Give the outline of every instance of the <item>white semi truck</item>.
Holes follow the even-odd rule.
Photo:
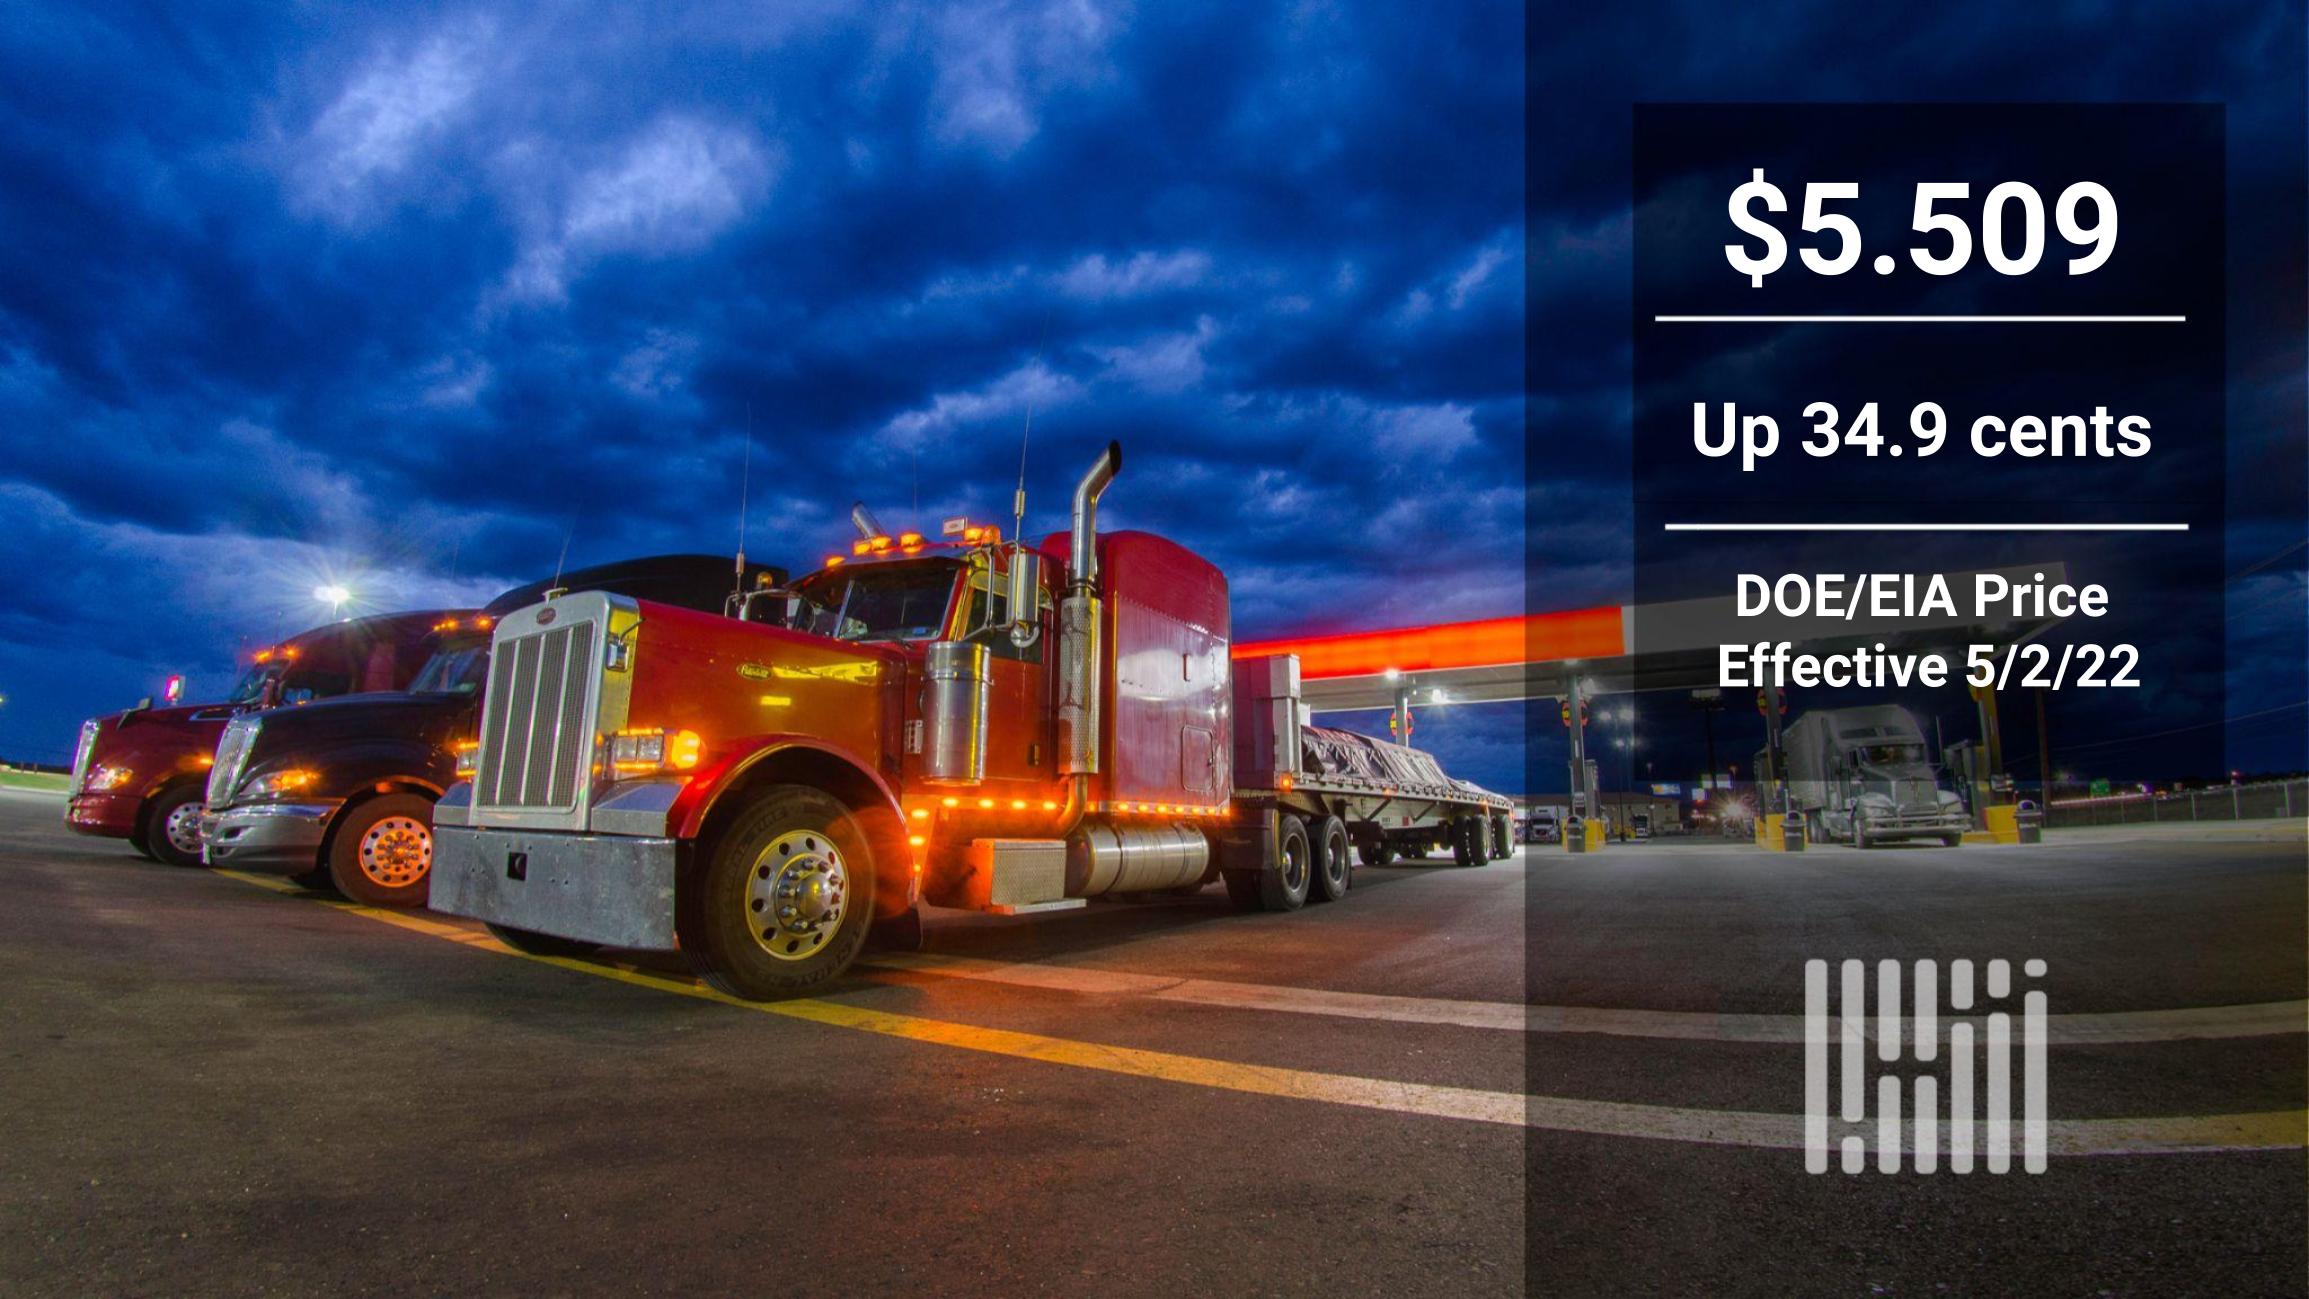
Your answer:
[[[1945,786],[1929,758],[1919,726],[1906,710],[1891,705],[1812,711],[1784,730],[1782,745],[1791,811],[1802,812],[1814,840],[1839,840],[1861,848],[1903,839],[1937,839],[1949,846],[1957,846],[1970,822],[1957,794]]]

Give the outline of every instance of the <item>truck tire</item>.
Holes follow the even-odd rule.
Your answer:
[[[318,892],[335,892],[335,887],[331,872],[325,864],[314,869],[290,876],[290,881],[306,889]]]
[[[374,906],[417,907],[427,902],[433,853],[432,800],[419,794],[399,793],[376,797],[343,813],[324,850],[330,877],[340,894],[353,901]]]
[[[1940,837],[1944,847],[1955,848],[1962,845],[1962,834],[1945,834]]]
[[[1269,911],[1287,911],[1299,909],[1307,901],[1313,876],[1313,849],[1305,823],[1296,815],[1284,814],[1278,818],[1277,857],[1273,869],[1258,872],[1262,908]]]
[[[204,808],[205,787],[197,782],[183,781],[166,788],[152,799],[145,816],[145,836],[148,849],[155,859],[166,864],[185,867],[197,867],[203,864],[198,820]]]
[[[590,955],[599,949],[600,945],[589,941],[573,939],[484,922],[488,932],[509,947],[523,954],[545,957],[575,958]]]
[[[1358,847],[1358,853],[1362,865],[1369,867],[1386,867],[1395,860],[1395,846],[1382,832],[1366,839]]]
[[[1865,850],[1875,846],[1866,829],[1864,819],[1856,814],[1853,819],[1852,846],[1857,849]]]
[[[1345,824],[1336,816],[1327,816],[1315,825],[1312,836],[1312,881],[1308,897],[1310,901],[1336,901],[1345,897],[1352,885],[1352,852]]]
[[[1515,848],[1511,821],[1508,817],[1494,814],[1491,822],[1492,838],[1492,856],[1494,860],[1503,860],[1512,856]]]
[[[155,861],[160,860],[148,842],[140,819],[127,836],[127,842],[137,854],[148,860]]]
[[[1475,824],[1472,818],[1460,817],[1448,823],[1451,846],[1455,863],[1462,867],[1470,867],[1478,864],[1478,851],[1475,838]]]
[[[873,915],[875,863],[867,838],[844,805],[821,790],[802,785],[776,785],[764,790],[718,839],[703,870],[696,876],[694,904],[683,908],[681,943],[698,973],[719,990],[750,1000],[770,1000],[811,994],[837,979],[861,950]]]

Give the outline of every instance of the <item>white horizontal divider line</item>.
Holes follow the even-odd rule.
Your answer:
[[[2098,314],[1657,314],[1653,318],[1654,323],[1723,324],[1764,323],[1964,324],[2182,324],[2189,318],[2185,315]]]
[[[2048,522],[1899,522],[1672,522],[1661,525],[1667,532],[2188,532],[2191,524],[2172,522],[2068,523]]]
[[[1806,1016],[1549,1006],[1338,991],[1211,980],[1039,962],[1007,962],[936,953],[872,953],[860,961],[868,967],[1094,996],[1135,996],[1228,1009],[1301,1014],[1549,1034],[1561,1033],[1728,1042],[1803,1043]],[[2309,1000],[2169,1010],[2086,1013],[2047,1016],[2047,1038],[2054,1046],[2213,1039],[2309,1033]],[[1937,1018],[1936,1037],[1944,1040],[1952,1023],[1981,1024],[1979,1016]],[[1864,1035],[1876,1032],[1874,1021],[1863,1026]],[[1895,1031],[1904,1031],[1905,1020],[1896,1020]]]

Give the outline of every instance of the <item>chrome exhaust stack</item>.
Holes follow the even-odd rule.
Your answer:
[[[1060,775],[1082,779],[1100,772],[1102,633],[1102,607],[1097,588],[1096,509],[1099,498],[1120,470],[1120,444],[1111,442],[1077,484],[1073,500],[1068,590],[1058,609],[1059,684],[1057,718]],[[1078,788],[1074,802],[1087,811],[1087,791]]]
[[[850,515],[851,521],[863,539],[869,540],[886,535],[862,501],[854,503]]]
[[[1075,588],[1095,587],[1097,573],[1096,546],[1096,511],[1098,500],[1121,468],[1121,451],[1118,442],[1111,442],[1078,483],[1073,498],[1069,574],[1071,586]]]

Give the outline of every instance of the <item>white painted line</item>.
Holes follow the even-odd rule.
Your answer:
[[[1940,523],[1936,522],[1888,522],[1866,523],[1828,522],[1670,522],[1662,525],[1665,532],[1777,533],[1782,532],[1856,533],[1893,532],[2000,532],[2093,533],[2188,532],[2190,524],[2167,522],[2105,523],[2011,522]]]
[[[2187,315],[2057,314],[1747,314],[1683,315],[1655,314],[1654,323],[1849,323],[1904,324],[2177,324],[2187,322]]]
[[[1727,1042],[1803,1043],[1804,1016],[1529,1006],[1511,1003],[1357,993],[1173,977],[1041,963],[1007,963],[960,956],[891,953],[866,957],[861,965],[1085,995],[1130,996],[1227,1008],[1501,1030]],[[2309,1032],[2309,1000],[2206,1008],[2047,1016],[2049,1045],[2072,1045],[2217,1039]],[[1945,1042],[1950,1025],[1964,1023],[1981,1032],[1984,1021],[1978,1017],[1942,1017],[1937,1037]]]

